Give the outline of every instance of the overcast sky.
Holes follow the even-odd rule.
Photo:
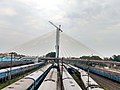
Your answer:
[[[120,0],[0,0],[0,52],[6,52],[7,49],[21,44],[25,42],[40,36],[55,29],[54,27],[50,25],[48,21],[51,21],[58,25],[61,24],[62,26],[63,31],[74,38],[78,40],[87,46],[91,48],[105,56],[111,56],[115,54],[120,54],[120,4]]]

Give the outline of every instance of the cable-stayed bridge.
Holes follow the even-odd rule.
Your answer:
[[[14,47],[9,50],[10,52],[13,51],[17,52],[22,54],[29,55],[41,56],[47,54],[47,53],[55,51],[55,46],[56,44],[55,39],[56,41],[56,36],[55,31],[54,31],[47,33],[39,37],[25,43],[21,45]],[[68,35],[63,32],[63,33],[60,34],[60,57],[79,57],[83,55],[90,55],[92,54],[101,56],[103,56],[94,50],[83,44],[77,40],[72,37]]]
[[[54,31],[45,34],[39,37],[25,43],[21,45],[15,47],[9,50],[9,52],[16,52],[22,54],[33,56],[43,56],[50,52],[56,52],[56,56],[57,57],[53,58],[40,57],[40,62],[38,64],[39,58],[39,57],[36,57],[35,61],[37,62],[31,65],[25,66],[24,67],[29,69],[32,70],[31,67],[34,68],[40,67],[42,65],[48,64],[39,70],[34,72],[31,74],[27,76],[26,76],[19,81],[18,81],[3,89],[4,90],[8,90],[12,88],[12,89],[16,90],[20,89],[21,90],[49,90],[47,89],[54,90],[104,90],[102,86],[101,85],[96,83],[90,76],[90,72],[93,73],[97,74],[109,79],[114,80],[117,82],[120,82],[120,75],[119,71],[115,72],[112,70],[113,69],[108,67],[112,67],[112,64],[119,65],[119,63],[115,62],[95,60],[83,59],[79,59],[73,58],[75,59],[67,58],[63,58],[66,57],[78,57],[86,55],[95,55],[102,56],[94,50],[83,44],[77,40],[70,36],[64,33],[63,34],[61,29],[60,28],[60,24],[59,27],[58,27],[51,22],[50,23],[57,28],[56,34]],[[16,66],[14,69],[14,66],[12,70],[12,53],[11,56],[11,65],[8,77],[10,76],[10,79],[13,77],[11,76],[15,74],[12,72],[16,70]],[[22,67],[17,67],[18,69],[17,69],[19,72],[17,74],[27,71],[27,70]],[[111,84],[112,83],[108,81],[105,83],[107,83]],[[115,85],[114,88],[115,87],[119,84],[113,84]],[[103,64],[105,63],[109,64],[108,65]],[[21,83],[21,81],[24,81],[24,83]],[[113,87],[112,84],[110,88],[112,88]],[[74,74],[72,77],[71,75],[74,73]],[[24,69],[21,71],[18,70]],[[104,82],[104,78],[102,81]],[[78,82],[81,81],[82,83]],[[30,82],[30,83],[27,82],[31,81]],[[43,59],[44,61],[41,60]],[[51,60],[53,61],[48,61]],[[120,87],[116,87],[119,88],[120,88]],[[106,68],[107,65],[107,69]],[[83,86],[82,84],[83,82]]]

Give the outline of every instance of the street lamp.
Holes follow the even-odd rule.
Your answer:
[[[90,57],[89,55],[88,61],[87,65],[88,63],[88,71],[87,69],[88,75],[88,89],[86,90],[89,90],[90,80],[89,81],[90,75],[90,70],[89,72],[90,66],[90,61],[91,57],[94,55],[92,54],[90,55],[93,55]]]
[[[10,66],[10,70],[9,79],[13,78],[12,77],[11,72],[12,74],[12,62],[13,56],[15,53],[16,52],[11,52],[9,53],[11,57]]]
[[[88,75],[88,89],[86,90],[89,90],[89,83],[90,85],[89,81],[90,83],[89,76],[90,78],[89,69],[89,64],[90,62],[88,57],[88,64],[87,62],[88,67],[87,71]]]

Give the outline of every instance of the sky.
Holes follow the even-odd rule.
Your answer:
[[[62,27],[61,27],[64,32],[65,33],[79,41],[85,45],[91,48],[100,53],[104,56],[111,56],[116,54],[116,55],[120,54],[120,24],[120,0],[0,0],[0,52],[7,52],[7,49],[11,48],[24,43],[40,36],[51,31],[53,31],[56,29],[47,21],[51,21],[53,22],[57,25],[62,25]]]

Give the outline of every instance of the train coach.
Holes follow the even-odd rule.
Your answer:
[[[82,70],[79,69],[79,71],[81,74],[81,78],[87,90],[105,90],[101,88],[89,75],[88,77],[88,73],[86,71]]]
[[[2,89],[3,90],[37,90],[37,89],[39,85],[42,81],[46,75],[49,71],[52,66],[52,64],[49,64],[40,69],[32,73],[27,76],[26,76],[23,78],[8,86]]]
[[[26,65],[14,67],[13,66],[10,71],[10,68],[1,69],[0,72],[0,81],[3,82],[9,78],[11,73],[12,78],[13,77],[20,74],[21,74],[33,69],[38,67],[42,65],[43,64],[45,63],[41,62],[39,63],[38,63]]]
[[[120,72],[118,71],[114,71],[107,69],[107,70],[103,68],[102,70],[102,68],[90,67],[89,66],[89,71],[96,74],[104,77],[110,79],[119,83],[120,83]],[[77,66],[80,67],[82,69],[87,70],[88,68],[84,66]]]
[[[81,88],[73,78],[63,66],[63,78],[62,76],[64,90],[83,90]]]
[[[105,90],[99,86],[96,82],[97,81],[95,81],[89,76],[88,78],[88,73],[85,71],[79,68],[69,64],[70,67],[74,69],[78,70],[79,74],[80,73],[82,81],[83,81],[84,85],[87,90]]]
[[[57,69],[56,68],[52,68],[45,78],[44,80],[38,89],[39,90],[57,90]]]
[[[90,72],[94,73],[107,78],[115,81],[120,83],[120,72],[118,71],[114,71],[107,69],[107,70],[103,68],[104,69],[91,67],[90,70]]]

